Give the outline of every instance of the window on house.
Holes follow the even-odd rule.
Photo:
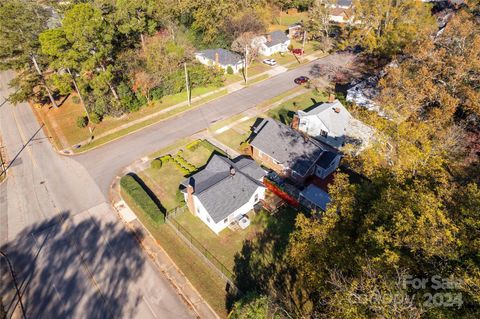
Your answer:
[[[323,130],[320,131],[321,136],[326,137],[328,136],[328,132]]]
[[[255,203],[258,202],[259,198],[258,194],[255,194],[254,201]]]
[[[197,214],[200,214],[200,210],[197,206]]]
[[[207,216],[206,220],[207,218],[207,222],[211,223],[210,222],[210,218]]]
[[[225,218],[224,221],[225,224],[228,223],[228,218]]]

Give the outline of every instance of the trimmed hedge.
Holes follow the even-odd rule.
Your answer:
[[[165,221],[165,217],[160,209],[149,195],[137,181],[135,178],[129,175],[126,175],[121,178],[120,183],[121,188],[124,193],[133,201],[136,207],[152,219],[155,223],[159,224],[163,224]]]
[[[195,151],[200,146],[203,141],[201,140],[196,140],[192,142],[190,142],[190,143],[186,145],[186,148],[191,151]]]

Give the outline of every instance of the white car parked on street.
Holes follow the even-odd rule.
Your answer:
[[[266,59],[262,61],[264,62],[262,63],[264,63],[271,66],[274,66],[278,63],[274,60],[276,59]]]

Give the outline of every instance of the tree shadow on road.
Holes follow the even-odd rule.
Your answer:
[[[103,220],[90,216],[72,216],[67,212],[24,229],[15,239],[0,248],[9,258],[14,270],[27,318],[132,318],[142,297],[140,292],[133,289],[133,283],[142,275],[145,265],[145,259],[137,242],[120,222]],[[15,292],[11,274],[5,267],[5,260],[0,260],[1,271],[0,276],[0,290],[7,315],[11,316],[15,308],[20,311],[19,299]]]

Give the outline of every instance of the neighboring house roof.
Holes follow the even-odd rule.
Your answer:
[[[233,212],[248,202],[258,188],[264,185],[259,181],[265,175],[265,171],[254,161],[248,158],[242,158],[232,161],[225,157],[218,155],[214,155],[210,160],[204,169],[183,181],[182,184],[186,188],[190,183],[194,188],[194,195],[198,198],[216,224],[226,218]],[[232,168],[236,171],[233,175],[231,172]]]
[[[303,26],[303,24],[299,22],[295,22],[297,23],[294,23],[290,25],[289,24],[289,28],[302,28]]]
[[[337,6],[345,7],[349,7],[352,6],[353,2],[352,0],[337,0],[336,3]]]
[[[346,9],[339,7],[335,7],[337,8],[332,8],[330,11],[330,15],[333,16],[339,16],[344,17],[348,19],[348,18],[352,17],[353,13],[353,12],[350,8]]]
[[[302,191],[301,191],[300,195],[316,206],[320,208],[324,211],[326,211],[327,205],[330,201],[331,200],[329,194],[324,191],[318,187],[312,184],[309,185],[309,186]]]
[[[303,177],[308,171],[317,161],[320,157],[328,148],[320,143],[303,135],[301,133],[282,123],[277,122],[272,119],[264,119],[253,126],[253,133],[250,144],[264,153],[268,155],[287,168],[291,169]]]
[[[272,47],[278,44],[280,44],[285,43],[285,42],[290,40],[286,34],[282,31],[275,31],[270,33],[266,36],[270,35],[271,39],[271,41],[266,40],[265,45],[268,47]]]
[[[216,49],[208,49],[197,52],[196,55],[201,56],[212,61],[216,61],[216,55],[218,52],[218,61],[220,65],[226,66],[231,65],[235,65],[242,62],[243,60],[242,58],[239,54],[220,48]]]
[[[343,105],[340,101],[336,100],[331,103],[325,103],[321,104],[307,112],[302,111],[298,111],[298,115],[300,119],[308,117],[313,116],[317,117],[326,126],[329,131],[337,136],[341,136],[345,134],[345,131],[351,118],[350,114]]]

